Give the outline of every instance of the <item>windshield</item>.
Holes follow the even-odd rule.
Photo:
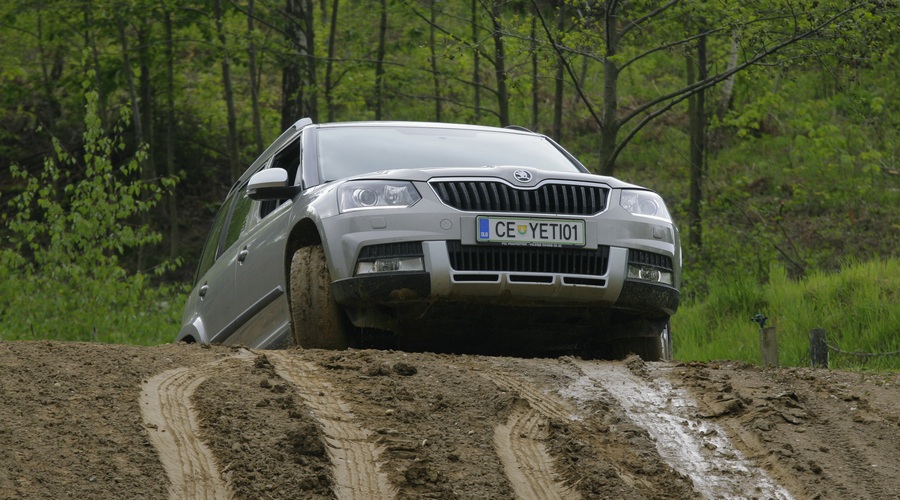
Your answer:
[[[443,167],[518,166],[557,171],[580,172],[579,168],[551,142],[543,137],[499,131],[447,128],[414,127],[353,126],[349,127],[319,128],[318,133],[318,154],[322,180],[330,181],[361,174],[392,169],[411,169]]]

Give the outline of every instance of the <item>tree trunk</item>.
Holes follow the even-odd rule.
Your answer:
[[[481,88],[480,59],[481,55],[479,47],[479,35],[478,18],[477,14],[478,10],[478,0],[472,0],[471,7],[472,42],[473,48],[473,80],[474,94],[473,98],[475,113],[475,121],[480,122],[482,114],[481,111]]]
[[[494,41],[495,55],[495,70],[497,90],[498,108],[498,114],[500,126],[504,127],[510,124],[509,115],[509,100],[507,82],[507,75],[505,67],[505,50],[503,36],[501,29],[500,19],[501,13],[499,0],[492,1],[492,24],[493,30],[492,37]]]
[[[141,113],[140,117],[143,137],[142,142],[147,144],[147,158],[142,162],[141,169],[142,178],[147,182],[155,182],[157,175],[155,134],[153,130],[154,110],[153,89],[150,69],[152,65],[150,53],[151,43],[149,39],[150,27],[145,24],[137,28],[138,53],[140,74],[138,79]],[[144,210],[141,215],[142,222],[145,227],[150,225],[150,213]],[[154,211],[158,214],[162,211],[162,207],[156,207]]]
[[[124,20],[120,12],[116,19],[116,24],[123,56],[123,68],[128,88],[132,111],[132,120],[134,127],[134,137],[135,147],[139,147],[144,142],[143,131],[143,122],[139,104],[140,103],[135,86],[133,73],[131,65],[128,42]],[[145,266],[145,246],[138,247],[137,258],[137,269],[142,270]],[[151,178],[147,170],[148,161],[142,159],[139,166],[140,176],[145,181]],[[147,226],[149,223],[149,216],[146,211],[142,211],[140,217],[142,226]]]
[[[128,88],[132,111],[132,120],[134,124],[135,138],[136,145],[140,145],[144,141],[143,132],[143,122],[141,118],[140,103],[137,93],[134,81],[134,77],[131,65],[128,42],[123,18],[119,16],[116,20],[120,43],[123,55],[123,69]],[[144,165],[142,163],[141,170],[143,176]]]
[[[375,120],[383,120],[384,82],[384,65],[387,25],[387,0],[380,0],[380,13],[379,30],[375,72]]]
[[[555,77],[554,102],[553,136],[557,142],[562,142],[562,122],[563,110],[565,65],[563,63],[561,55],[558,54]],[[557,19],[556,29],[561,34],[565,28],[566,8],[564,2],[560,7]],[[549,43],[555,43],[551,39]]]
[[[108,119],[106,107],[106,93],[103,84],[102,73],[99,58],[99,51],[96,40],[93,7],[92,2],[86,2],[84,8],[85,37],[84,37],[86,46],[90,47],[91,56],[91,60],[94,72],[94,83],[98,96],[98,115],[103,126],[108,125]]]
[[[705,93],[702,91],[692,95],[689,100],[690,172],[689,191],[690,195],[688,211],[689,227],[689,244],[695,249],[700,249],[702,245],[702,221],[701,216],[702,188],[705,154],[705,133],[707,122],[705,106]],[[706,49],[706,36],[700,36],[697,41],[697,58],[696,63],[688,58],[687,72],[689,85],[695,83],[694,76],[694,65],[696,64],[698,77],[701,82],[707,78]]]
[[[436,0],[431,0],[430,4],[429,43],[431,72],[432,76],[435,108],[435,121],[440,122],[442,118],[442,101],[440,81],[438,70],[437,61],[435,36],[436,4]]]
[[[173,30],[171,13],[167,9],[165,13],[166,61],[167,66],[166,105],[166,171],[168,176],[174,178],[177,174],[175,164],[175,140],[177,123],[175,117],[174,72],[174,55]],[[179,217],[176,193],[174,189],[169,192],[167,202],[170,227],[169,242],[169,259],[175,259],[179,254],[180,239],[179,228]]]
[[[733,99],[733,92],[735,79],[735,75],[730,75],[722,84],[722,89],[721,100],[718,106],[718,117],[722,120],[730,107]],[[732,36],[732,40],[729,58],[726,69],[728,71],[732,70],[737,66],[740,48],[740,40],[736,31]]]
[[[37,25],[38,55],[42,78],[42,85],[45,96],[45,106],[41,107],[43,112],[39,114],[39,120],[48,126],[53,128],[56,124],[56,119],[61,113],[61,106],[53,91],[56,86],[56,80],[53,76],[53,72],[48,66],[48,57],[47,50],[44,44],[43,13],[43,3],[39,0],[36,3]]]
[[[138,53],[140,69],[139,86],[140,104],[142,111],[141,117],[143,122],[142,126],[144,141],[149,147],[147,160],[144,165],[143,172],[145,180],[155,179],[157,175],[155,156],[155,144],[153,127],[154,111],[153,89],[150,69],[152,65],[150,53],[151,43],[149,39],[150,27],[145,25],[137,29],[138,43]]]
[[[285,28],[286,44],[291,52],[284,64],[282,74],[282,130],[285,130],[300,118],[309,117],[314,121],[318,121],[315,89],[316,85],[314,52],[313,13],[312,0],[285,0]]]
[[[224,97],[227,113],[227,153],[231,183],[235,182],[241,174],[239,168],[237,128],[236,123],[236,115],[230,66],[230,60],[224,26],[221,0],[214,0],[213,4],[217,36],[222,53],[221,65]]]
[[[252,117],[255,148],[255,155],[260,155],[264,149],[261,127],[261,122],[259,102],[259,80],[256,56],[256,49],[254,39],[254,18],[255,0],[248,0],[247,12],[248,34],[249,43],[248,50],[248,60],[250,83],[250,90]]]
[[[603,93],[604,97],[603,110],[603,120],[604,126],[601,131],[600,158],[601,163],[600,174],[612,176],[615,170],[615,152],[619,127],[617,119],[617,68],[615,63],[607,59],[603,62],[604,72],[604,84]]]
[[[617,18],[615,8],[615,2],[607,2],[607,8],[605,16],[605,37],[606,53],[603,60],[603,94],[604,100],[603,104],[600,155],[600,174],[614,176],[615,164],[615,152],[617,144],[617,138],[620,125],[618,120],[617,85],[619,69],[614,59],[618,51],[618,28],[616,24]]]
[[[531,30],[531,43],[530,48],[531,52],[532,74],[532,104],[531,109],[532,113],[531,130],[538,130],[539,106],[539,102],[540,98],[539,91],[538,57],[537,53],[536,28],[537,21],[536,17],[532,17]]]
[[[332,90],[332,79],[337,26],[339,0],[333,0],[329,31],[328,48],[328,59],[326,64],[325,85],[324,89],[328,120],[330,122],[335,120],[335,105],[333,101]]]

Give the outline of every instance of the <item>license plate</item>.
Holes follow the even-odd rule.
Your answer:
[[[493,217],[489,216],[477,216],[477,242],[482,243],[489,243],[540,246],[559,246],[563,245],[580,246],[585,246],[584,220],[526,218]]]

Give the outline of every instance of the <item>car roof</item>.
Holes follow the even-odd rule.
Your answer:
[[[531,131],[519,126],[498,127],[494,126],[467,124],[439,122],[405,121],[350,121],[348,122],[331,122],[318,124],[314,124],[315,127],[323,128],[342,127],[371,127],[394,128],[400,127],[444,129],[475,130],[498,132],[504,132],[516,134],[531,135],[545,135]]]

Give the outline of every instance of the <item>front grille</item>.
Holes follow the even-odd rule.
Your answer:
[[[493,181],[431,181],[431,185],[442,202],[454,208],[465,211],[490,212],[511,212],[579,215],[592,215],[602,212],[606,207],[609,189],[601,186],[574,184],[545,184],[533,189],[520,189],[501,182]]]
[[[394,243],[382,244],[366,246],[361,249],[358,260],[361,261],[372,261],[383,258],[415,257],[424,255],[421,242],[398,242]]]
[[[518,272],[551,273],[556,274],[575,274],[601,276],[606,274],[609,260],[609,247],[604,246],[595,250],[562,248],[514,246],[462,245],[459,241],[453,240],[447,242],[451,268],[457,271]]]
[[[629,249],[629,263],[640,264],[647,265],[671,271],[674,269],[672,258],[668,256],[641,250]]]

